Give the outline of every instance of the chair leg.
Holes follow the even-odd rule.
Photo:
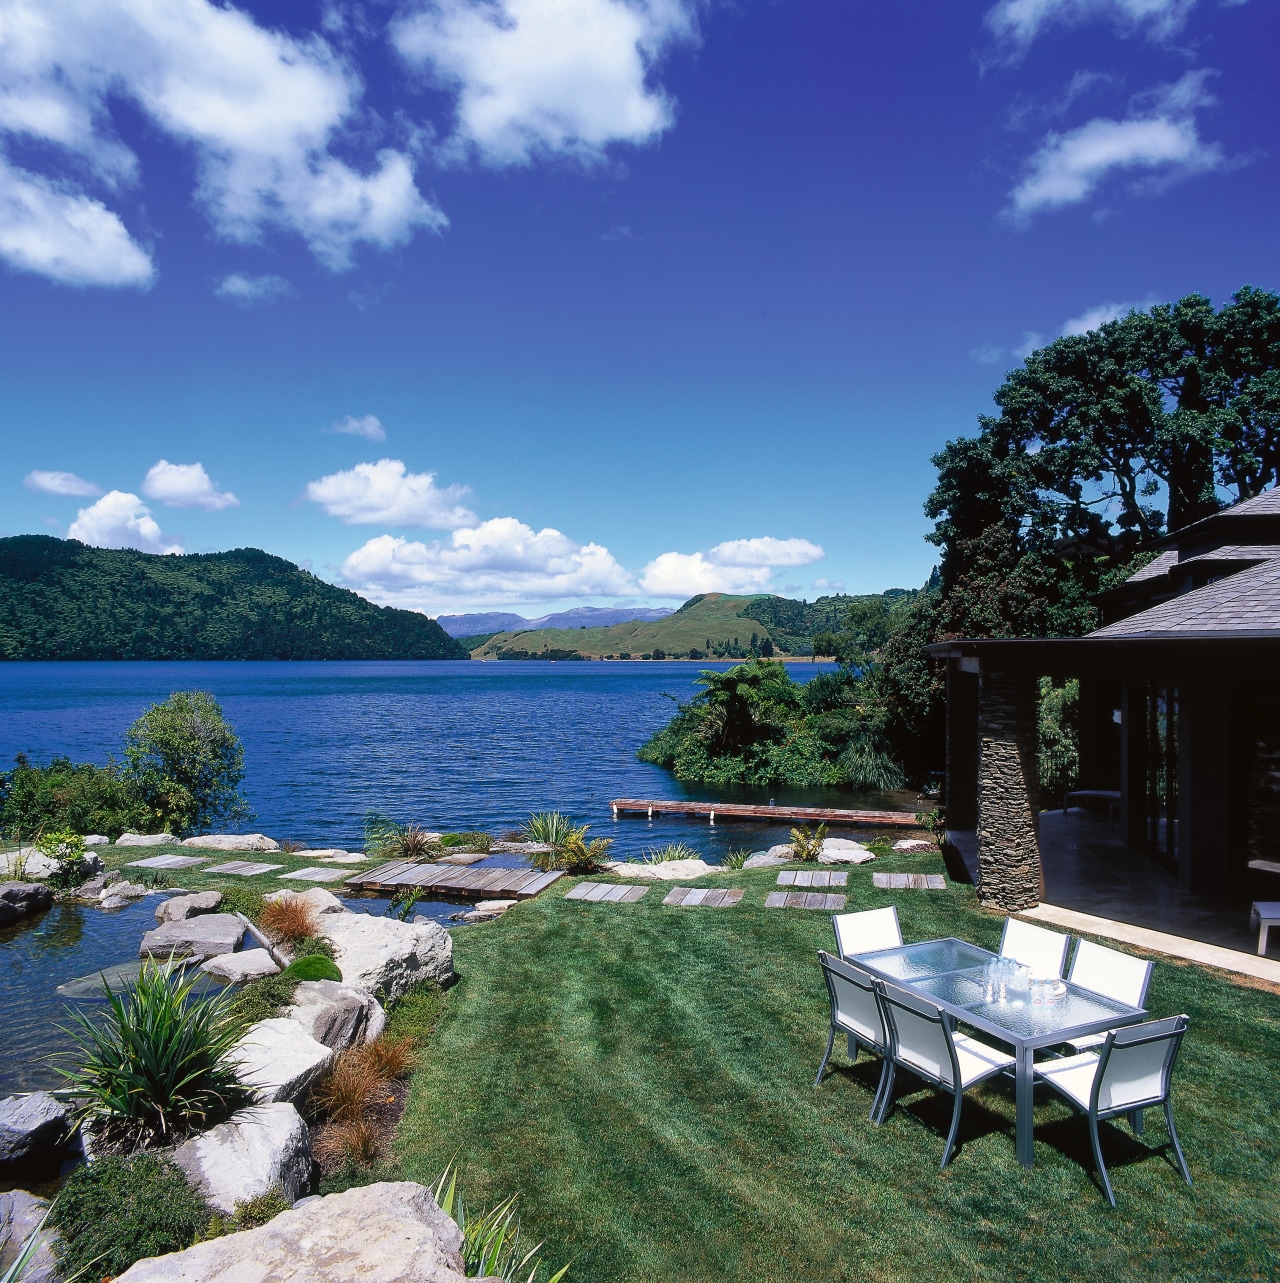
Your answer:
[[[1130,1125],[1135,1136],[1140,1137],[1144,1136],[1144,1111],[1140,1109],[1131,1112],[1129,1116]]]
[[[1102,1155],[1096,1116],[1089,1114],[1089,1124],[1091,1140],[1096,1166],[1103,1185],[1106,1196],[1111,1205],[1115,1206],[1116,1202]]]
[[[815,1087],[820,1085],[824,1075],[833,1046],[836,1029],[832,1024],[829,1034],[827,1045],[814,1082]]]
[[[882,1068],[869,1118],[874,1121],[876,1117],[876,1113],[886,1089],[886,1085],[891,1073],[891,1062],[887,1054],[882,1056]]]
[[[961,1114],[963,1091],[957,1090],[954,1095],[954,1105],[951,1125],[940,1166],[944,1169],[949,1163],[958,1129]]]
[[[859,1043],[856,1035],[849,1033],[847,1036],[847,1046],[848,1058],[851,1065],[857,1062],[859,1051]]]
[[[1168,1130],[1170,1135],[1180,1171],[1183,1177],[1189,1186],[1193,1183],[1182,1151],[1174,1123],[1170,1099],[1165,1099],[1164,1110]]]
[[[882,1124],[892,1101],[892,1096],[895,1074],[894,1066],[891,1059],[886,1058],[886,1071],[880,1097],[878,1115],[873,1112],[872,1120],[878,1128]]]

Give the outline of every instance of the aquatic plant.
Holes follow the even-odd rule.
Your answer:
[[[533,1283],[539,1273],[542,1242],[521,1254],[521,1227],[518,1212],[518,1195],[512,1195],[490,1210],[479,1215],[468,1215],[454,1164],[450,1162],[431,1191],[444,1214],[453,1218],[462,1233],[464,1266],[468,1277],[498,1278],[508,1283]],[[569,1268],[567,1264],[549,1278],[548,1283],[558,1283],[567,1275]]]
[[[123,1143],[139,1149],[167,1143],[210,1124],[246,1102],[251,1094],[240,1082],[230,1054],[240,1031],[227,992],[196,998],[192,991],[201,973],[186,974],[172,958],[164,962],[146,959],[135,983],[116,995],[103,979],[108,1011],[100,1024],[72,1008],[75,1027],[64,1029],[75,1042],[79,1068],[58,1070],[71,1089],[86,1100],[80,1110],[81,1121],[91,1120],[107,1143]]]
[[[288,894],[278,899],[265,902],[257,923],[272,940],[295,944],[299,941],[317,936],[319,923],[317,909],[300,895]]]
[[[753,853],[749,848],[731,848],[726,854],[721,862],[723,868],[733,870],[741,869]]]
[[[556,811],[532,813],[522,826],[521,833],[525,841],[547,845],[557,848],[564,844],[575,830],[572,820],[568,816]]]
[[[641,855],[639,863],[658,864],[680,860],[701,859],[701,854],[684,842],[676,842],[648,849]]]
[[[827,824],[819,824],[812,831],[806,825],[801,825],[791,830],[793,856],[796,860],[808,862],[816,861],[821,852],[823,843],[829,830]]]
[[[574,874],[581,874],[599,871],[605,861],[614,839],[602,838],[588,841],[586,837],[590,826],[585,825],[570,829],[556,850],[532,853],[529,858],[533,867],[545,872],[558,870]]]
[[[390,898],[389,906],[391,915],[403,922],[407,921],[416,904],[423,894],[422,888],[415,886],[401,887]]]
[[[384,860],[399,859],[410,860],[428,857],[440,848],[440,837],[415,823],[402,824],[380,813],[371,811],[366,814],[364,826],[365,832],[365,850],[368,855]]]

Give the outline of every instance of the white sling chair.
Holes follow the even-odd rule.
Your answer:
[[[895,947],[903,943],[896,907],[891,905],[880,909],[834,915],[832,920],[838,954],[843,959],[859,954]]]
[[[1045,979],[1062,977],[1068,947],[1071,937],[1011,917],[1006,919],[999,953],[1029,967],[1033,975]]]
[[[1113,1207],[1116,1201],[1102,1156],[1098,1127],[1099,1121],[1137,1113],[1148,1107],[1162,1105],[1179,1171],[1190,1186],[1191,1179],[1173,1122],[1170,1091],[1172,1073],[1188,1022],[1185,1014],[1110,1031],[1099,1053],[1087,1052],[1035,1065],[1035,1081],[1046,1083],[1088,1118],[1094,1157],[1106,1196]]]
[[[1081,939],[1077,943],[1068,977],[1069,982],[1106,997],[1140,1008],[1144,1006],[1154,963]],[[1100,1047],[1105,1041],[1106,1033],[1077,1037],[1066,1044],[1077,1052]]]
[[[818,955],[829,993],[831,1010],[828,1042],[814,1083],[815,1087],[821,1085],[837,1032],[847,1035],[848,1055],[851,1063],[856,1061],[860,1045],[884,1060],[870,1115],[874,1118],[888,1073],[887,1039],[881,1007],[877,994],[878,982],[869,972],[820,950]]]

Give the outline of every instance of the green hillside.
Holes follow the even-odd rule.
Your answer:
[[[467,659],[468,649],[448,637],[435,621],[415,612],[377,606],[350,591],[330,585],[289,562],[253,548],[213,554],[161,555],[89,547],[79,542],[42,536],[0,538],[0,660],[64,659]]]

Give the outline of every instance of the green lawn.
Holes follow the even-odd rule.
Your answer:
[[[1028,1173],[1014,1160],[1012,1084],[990,1084],[967,1098],[959,1152],[946,1172],[938,1169],[950,1105],[911,1087],[882,1130],[866,1121],[878,1067],[866,1057],[851,1070],[838,1043],[834,1071],[819,1090],[811,1084],[826,1038],[827,1000],[814,952],[832,941],[827,914],[762,907],[776,871],[764,870],[707,879],[748,888],[737,909],[665,908],[661,885],[633,906],[567,902],[568,879],[493,924],[456,931],[457,982],[415,1077],[394,1163],[380,1173],[431,1182],[455,1156],[473,1206],[521,1192],[527,1230],[546,1241],[549,1262],[573,1259],[572,1280],[808,1280],[1271,1279],[1280,1276],[1280,997],[1188,967],[1158,963],[1148,1004],[1156,1015],[1187,1011],[1192,1019],[1175,1082],[1175,1110],[1196,1187],[1186,1188],[1164,1150],[1164,1123],[1150,1116],[1145,1147],[1116,1126],[1103,1138],[1120,1206],[1110,1209],[1092,1180],[1086,1125],[1049,1096],[1037,1107],[1036,1168]],[[906,940],[954,935],[995,946],[1002,919],[977,909],[972,891],[877,893],[866,868],[850,872],[851,909],[897,902]],[[893,868],[933,870],[936,860],[893,858]]]

